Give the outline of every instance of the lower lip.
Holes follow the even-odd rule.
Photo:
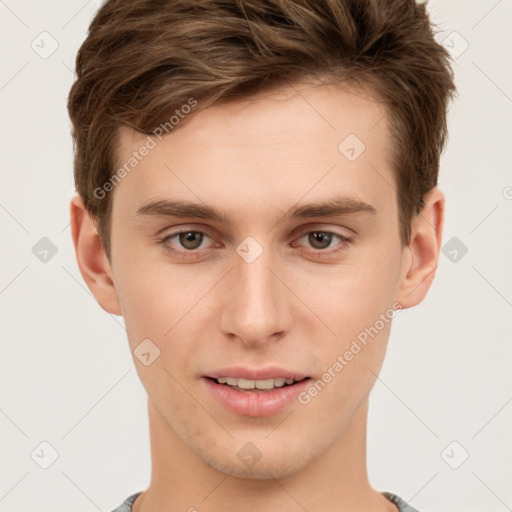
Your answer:
[[[219,384],[215,381],[206,377],[204,380],[214,397],[226,408],[240,415],[255,417],[271,416],[281,411],[294,402],[299,394],[310,384],[310,379],[308,378],[289,386],[286,386],[269,391],[240,391],[230,386],[223,384]]]

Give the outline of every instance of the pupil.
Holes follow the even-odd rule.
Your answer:
[[[321,249],[328,247],[330,244],[333,236],[329,233],[321,232],[312,232],[309,236],[309,240],[312,246],[316,248]]]
[[[185,248],[190,249],[194,249],[200,246],[202,241],[203,235],[197,232],[185,232],[180,234],[180,242]]]

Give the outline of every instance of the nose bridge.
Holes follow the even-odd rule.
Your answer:
[[[223,310],[221,314],[221,328],[225,334],[241,339],[244,343],[253,345],[267,342],[271,336],[281,335],[291,327],[291,317],[290,306],[281,283],[270,270],[276,263],[270,250],[258,250],[259,254],[255,256],[256,247],[252,246],[249,239],[248,245],[240,244],[235,255],[233,271],[229,273],[229,278],[225,288],[226,295],[223,301]]]

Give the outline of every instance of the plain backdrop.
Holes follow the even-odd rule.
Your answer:
[[[80,277],[71,243],[67,205],[73,191],[70,125],[64,104],[74,76],[74,58],[99,1],[28,1],[0,0],[1,73],[0,78],[0,140],[1,154],[0,223],[1,227],[0,308],[1,355],[0,360],[0,511],[110,511],[130,494],[143,489],[149,484],[150,462],[145,394],[136,374],[121,319],[107,315],[92,298]],[[385,365],[371,395],[368,449],[370,479],[377,489],[396,492],[421,511],[474,511],[499,512],[512,509],[512,387],[510,383],[512,315],[512,180],[511,167],[512,103],[511,38],[512,4],[511,0],[437,0],[428,5],[439,30],[438,37],[452,52],[459,95],[449,112],[450,143],[442,159],[440,184],[448,199],[442,254],[437,276],[428,298],[418,307],[401,313],[394,324]]]

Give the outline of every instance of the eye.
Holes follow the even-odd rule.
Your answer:
[[[218,247],[223,245],[217,243],[204,231],[196,229],[181,229],[183,230],[168,234],[158,241],[163,245],[166,250],[179,256],[197,259],[203,259],[214,250],[216,245]],[[314,230],[305,232],[291,244],[293,247],[302,246],[308,246],[313,249],[310,253],[320,256],[328,256],[345,249],[352,243],[352,238],[346,236],[340,233],[328,230]]]
[[[210,238],[205,232],[197,230],[184,230],[179,232],[170,234],[161,240],[161,243],[168,245],[178,245],[178,249],[170,248],[173,250],[177,250],[184,249],[189,252],[199,249],[204,248],[203,243],[205,240]]]
[[[316,230],[304,233],[297,241],[301,245],[308,245],[317,251],[324,251],[327,249],[336,248],[333,250],[341,250],[347,247],[352,241],[352,239],[339,233],[327,230]]]

